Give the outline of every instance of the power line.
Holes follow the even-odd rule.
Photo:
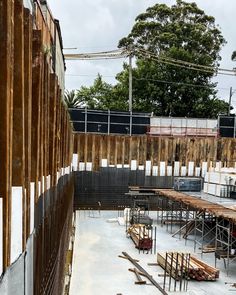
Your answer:
[[[210,89],[209,88],[215,87],[213,86],[207,86],[195,84],[186,83],[180,82],[176,82],[161,80],[154,79],[144,78],[137,78],[133,77],[133,79],[138,80],[143,80],[152,81],[160,83],[171,84],[180,85],[192,87],[206,88]]]
[[[235,76],[236,74],[236,72],[234,70],[224,69],[213,67],[206,66],[192,63],[181,60],[174,59],[168,58],[159,57],[159,56],[149,51],[141,49],[137,49],[136,51],[140,53],[143,57],[143,55],[148,58],[156,61],[162,63],[172,65],[178,67],[185,68],[189,70],[192,70],[205,72],[218,75],[220,74],[223,75]],[[223,73],[219,71],[227,71],[227,73]]]
[[[205,88],[211,88],[215,86],[207,86],[195,84],[179,82],[170,81],[154,79],[143,77],[139,78],[133,77],[134,80],[140,80],[153,81],[155,82],[169,84],[180,85],[192,87]],[[66,74],[66,76],[79,77],[97,77],[97,75],[93,74]],[[115,78],[116,76],[116,74],[112,75],[100,75],[103,77]],[[229,88],[217,87],[217,90],[229,90]]]
[[[171,65],[178,67],[185,68],[185,69],[199,71],[217,75],[224,75],[235,76],[236,72],[233,70],[222,68],[213,67],[189,62],[181,60],[170,58],[165,57],[161,57],[154,53],[147,50],[141,49],[140,48],[133,50],[121,49],[117,49],[109,51],[97,52],[90,53],[72,54],[65,54],[65,59],[70,60],[93,60],[114,59],[118,59],[126,57],[132,54],[138,53],[145,57],[158,62]]]
[[[168,57],[160,57],[154,53],[150,51],[141,49],[138,49],[138,51],[142,51],[142,52],[150,54],[156,57],[161,60],[165,60],[170,61],[181,64],[188,65],[201,68],[208,69],[212,71],[218,70],[233,73],[235,74],[235,71],[230,69],[220,68],[215,67],[211,66],[201,65],[203,64],[197,64],[190,62],[182,60],[180,60]]]
[[[115,50],[100,52],[87,53],[75,54],[65,54],[65,59],[68,60],[92,60],[111,59],[115,59],[126,58],[128,52],[121,49],[117,49]]]
[[[99,75],[92,74],[94,75],[79,74],[66,74],[66,76],[79,77],[96,77]],[[103,77],[111,77],[115,78],[117,76],[115,75],[100,75]]]

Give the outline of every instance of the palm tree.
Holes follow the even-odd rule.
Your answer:
[[[79,107],[79,101],[76,94],[75,90],[70,90],[72,91],[67,90],[65,91],[64,102],[68,109],[69,108],[75,108]]]

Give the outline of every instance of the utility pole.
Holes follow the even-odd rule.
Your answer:
[[[230,115],[231,105],[231,101],[233,93],[232,87],[230,87],[230,91],[229,100],[228,115],[229,117]]]
[[[130,52],[129,59],[129,111],[132,112],[132,52]]]

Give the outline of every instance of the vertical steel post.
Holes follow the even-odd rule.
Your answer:
[[[130,51],[129,60],[129,112],[132,112],[132,56]]]
[[[85,133],[87,133],[87,106],[85,109]]]

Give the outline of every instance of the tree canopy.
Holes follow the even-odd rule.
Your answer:
[[[133,70],[133,109],[137,111],[144,111],[153,112],[157,115],[168,116],[215,117],[220,113],[227,111],[228,107],[227,103],[217,98],[216,84],[211,81],[221,60],[220,51],[225,41],[213,17],[205,14],[195,3],[187,3],[181,0],[176,0],[176,4],[170,7],[164,4],[157,4],[149,8],[143,13],[137,16],[135,23],[129,35],[119,41],[119,47],[125,48],[134,52],[136,64]],[[102,77],[98,76],[92,87],[81,87],[77,96],[80,102],[84,101],[86,105],[93,108],[128,109],[128,65],[124,64],[123,71],[116,76],[117,84],[113,86],[102,81]],[[193,64],[201,65],[197,70]]]

